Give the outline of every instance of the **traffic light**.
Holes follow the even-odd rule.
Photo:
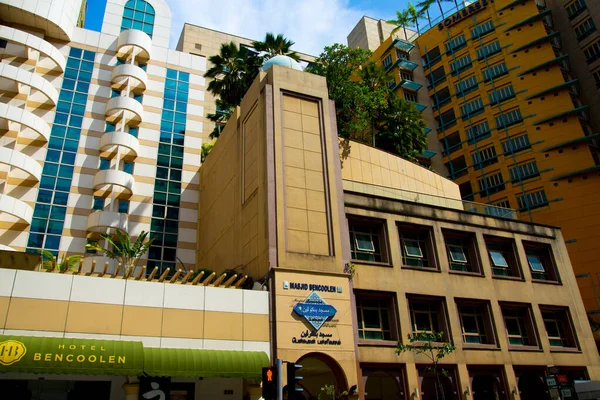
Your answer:
[[[296,364],[288,361],[287,366],[287,383],[288,399],[292,400],[298,398],[303,398],[297,394],[303,390],[298,384],[299,381],[302,380],[302,377],[297,375],[298,369],[302,368],[302,365]]]
[[[277,370],[275,366],[271,366],[262,368],[262,397],[266,400],[277,400]]]

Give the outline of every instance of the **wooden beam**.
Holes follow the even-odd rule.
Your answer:
[[[154,267],[154,268],[150,274],[145,280],[147,281],[151,281],[153,280],[155,276],[158,271],[158,267]]]
[[[179,270],[177,270],[175,274],[173,276],[169,281],[169,283],[173,283],[177,281],[178,278],[182,271],[181,269]]]
[[[235,283],[232,287],[234,288],[238,288],[245,282],[248,277],[249,276],[245,275]]]
[[[167,276],[170,270],[170,268],[167,268],[160,277],[159,276],[158,282],[163,282]]]
[[[192,280],[191,285],[196,285],[200,281],[204,274],[204,271],[200,271],[197,276]]]
[[[227,275],[228,274],[224,273],[222,275],[218,277],[216,281],[212,284],[210,286],[216,287],[224,280]]]
[[[235,274],[229,278],[226,282],[222,284],[222,287],[226,288],[230,286],[232,282],[236,279],[238,275],[236,274]]]
[[[216,274],[217,273],[213,272],[203,281],[201,285],[203,286],[207,286],[210,282],[216,275]]]
[[[182,284],[186,284],[186,283],[189,279],[191,276],[193,271],[188,271],[184,277],[181,282],[178,283]]]

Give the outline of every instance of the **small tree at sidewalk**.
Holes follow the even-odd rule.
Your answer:
[[[439,368],[440,361],[446,356],[450,354],[455,350],[455,346],[450,343],[443,341],[444,337],[444,332],[437,332],[427,333],[423,332],[408,335],[409,344],[405,344],[398,342],[395,354],[399,355],[405,352],[413,352],[417,355],[423,355],[430,359],[432,366],[427,369],[433,373],[435,378],[436,400],[446,400],[443,386],[439,374],[447,375],[447,371]]]
[[[105,240],[105,247],[101,247],[98,243],[88,243],[85,247],[89,250],[98,251],[102,253],[106,256],[119,262],[126,268],[131,267],[136,267],[139,260],[148,250],[155,238],[146,240],[148,232],[142,231],[135,242],[132,243],[130,234],[117,228],[115,237],[105,233],[100,234],[101,238]]]

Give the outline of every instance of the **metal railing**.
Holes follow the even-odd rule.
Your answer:
[[[516,210],[492,205],[461,200],[462,199],[451,198],[429,194],[373,184],[347,180],[343,180],[343,190],[351,192],[357,192],[370,195],[390,198],[391,199],[447,208],[488,216],[510,219],[517,219],[517,214]]]

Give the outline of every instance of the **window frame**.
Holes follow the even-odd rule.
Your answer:
[[[348,214],[347,219],[350,242],[351,257],[352,261],[357,263],[374,264],[390,266],[391,264],[391,260],[389,248],[389,237],[387,233],[387,225],[386,220],[381,219],[360,217]],[[352,226],[357,226],[362,228],[377,229],[377,233],[369,232],[369,233],[358,231],[359,234],[377,235],[379,241],[378,245],[379,249],[379,255],[380,259],[378,262],[374,250],[373,253],[373,260],[367,260],[356,258],[357,250],[359,250],[363,253],[369,253],[369,251],[360,250],[357,246],[358,246],[355,235],[357,231]],[[372,242],[375,251],[376,247],[375,244]]]
[[[476,235],[474,232],[464,232],[442,228],[442,233],[446,250],[450,273],[468,274],[471,275],[484,276]],[[465,264],[457,261],[453,261],[453,257],[450,250],[450,247],[461,247],[466,260]],[[453,264],[462,264],[471,270],[462,270],[453,268]],[[449,243],[449,239],[461,241],[461,244],[455,244]]]
[[[522,241],[523,248],[525,253],[528,266],[532,277],[532,281],[540,283],[553,283],[562,284],[553,250],[551,244],[545,243],[526,241]],[[542,267],[543,271],[534,271],[533,266],[532,268],[530,257],[537,257]],[[543,274],[545,276],[539,276]]]
[[[499,302],[502,317],[504,325],[507,342],[509,350],[529,350],[533,349],[537,350],[541,350],[541,344],[531,304],[523,303]],[[510,334],[509,333],[507,322],[507,318],[516,320],[520,332],[525,332],[527,336]],[[513,339],[524,338],[527,340],[528,344],[517,344],[511,343],[511,336]],[[507,315],[507,312],[513,312],[517,315]]]
[[[421,333],[432,333],[434,326],[430,326],[431,330],[429,331],[423,331],[417,330],[413,305],[419,304],[421,305],[425,304],[428,305],[429,310],[416,310],[420,314],[428,314],[431,325],[435,324],[431,314],[435,312],[438,332],[443,333],[443,342],[452,343],[452,338],[451,327],[448,315],[448,309],[446,303],[446,299],[443,297],[418,295],[419,294],[408,294],[407,292],[406,297],[407,301],[408,313],[410,320],[410,334],[415,335]],[[432,304],[435,308],[435,310],[432,309]]]
[[[439,271],[439,264],[436,257],[434,234],[433,227],[429,226],[397,222],[396,226],[398,234],[401,254],[401,268],[414,269],[429,271]],[[421,253],[420,257],[416,255],[410,255],[407,247],[405,241],[420,243],[418,246]],[[417,263],[421,260],[422,265],[413,265],[408,263],[408,260],[416,260],[413,262]],[[426,246],[423,249],[422,245]]]
[[[400,331],[396,292],[389,292],[365,290],[355,290],[354,292],[357,317],[357,333],[359,345],[372,344],[380,345],[386,342],[393,342],[395,345],[401,336]],[[364,327],[364,314],[360,308],[359,302],[364,300],[374,300],[387,302],[387,316],[389,327],[390,339],[360,338],[360,330],[364,332],[368,330],[373,331],[377,330],[373,328],[368,329]],[[381,314],[383,307],[379,308],[380,320],[380,325],[382,325]],[[369,309],[374,307],[366,307]]]
[[[509,279],[524,280],[524,276],[522,270],[516,247],[516,241],[512,238],[500,237],[498,236],[484,235],[484,239],[491,269],[492,277],[498,279]],[[506,262],[507,268],[496,264],[490,251],[490,246],[500,250],[491,250],[500,253]],[[501,269],[510,272],[506,275],[495,273],[495,269]]]
[[[550,351],[559,351],[563,350],[574,351],[580,351],[580,347],[570,311],[569,307],[546,305],[539,305],[539,307],[547,338]],[[565,337],[560,336],[554,337],[549,335],[546,323],[550,321],[560,321],[565,335]],[[559,340],[564,343],[567,342],[567,345],[556,346],[552,344],[552,340]],[[551,319],[548,317],[556,317],[557,313],[563,314],[558,316],[558,319]],[[558,326],[559,330],[560,332],[560,326]]]
[[[455,298],[455,302],[461,328],[461,334],[463,345],[463,347],[488,347],[499,348],[498,338],[495,327],[493,315],[489,301],[485,301],[472,299]],[[473,314],[477,326],[480,322],[477,317],[481,318],[483,333],[479,330],[480,327],[478,326],[478,335],[471,333],[466,334],[463,315]],[[475,343],[466,341],[467,337],[476,337],[474,336],[486,338],[486,343]],[[465,313],[461,312],[461,308],[467,308],[465,307],[473,308],[472,313]]]

